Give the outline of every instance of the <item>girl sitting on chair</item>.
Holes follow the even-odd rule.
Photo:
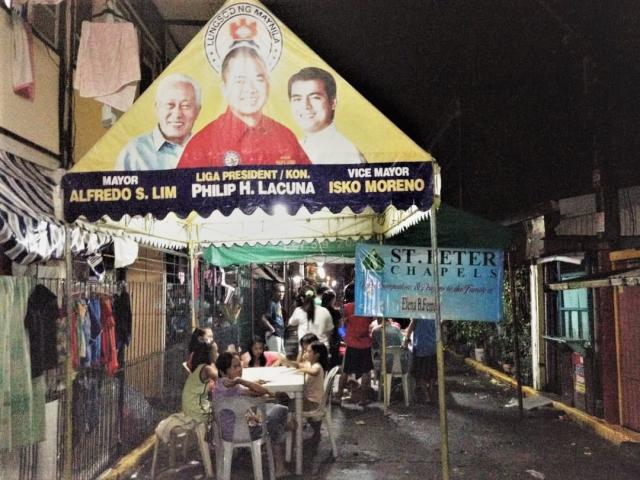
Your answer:
[[[191,359],[192,367],[192,373],[188,376],[182,391],[182,412],[198,421],[207,422],[211,413],[211,406],[209,397],[215,381],[218,377],[218,373],[214,364],[217,354],[217,350],[214,343],[209,343],[199,342],[195,345]]]
[[[324,381],[325,373],[329,366],[328,350],[325,344],[320,341],[315,341],[308,344],[303,355],[302,361],[296,364],[299,373],[305,373],[305,381],[303,403],[303,411],[307,412],[319,409],[324,397]],[[321,422],[317,421],[309,420],[309,423],[312,427],[314,431],[313,439],[319,439],[320,435]]]
[[[248,346],[247,350],[241,355],[241,361],[243,368],[271,366],[280,362],[283,356],[277,352],[267,351],[265,349],[265,342],[261,337],[255,336]]]
[[[242,372],[242,366],[238,353],[222,352],[215,363],[221,378],[216,383],[214,391],[214,401],[231,401],[234,397],[242,395],[263,396],[263,395],[274,396],[272,392],[263,386],[263,382],[252,382],[241,378]],[[278,404],[266,404],[266,417],[267,429],[273,442],[276,477],[288,475],[284,465],[284,453],[282,443],[287,425],[289,408]],[[234,423],[237,419],[230,417],[220,418],[223,435],[231,435],[234,429]]]

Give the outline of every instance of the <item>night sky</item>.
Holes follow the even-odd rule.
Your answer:
[[[615,2],[542,0],[440,0],[264,0],[264,4],[371,102],[420,145],[432,153],[443,168],[443,200],[449,204],[496,219],[522,211],[546,200],[592,192],[592,171],[595,159],[602,164],[611,185],[625,186],[639,183],[640,113],[640,1]]]

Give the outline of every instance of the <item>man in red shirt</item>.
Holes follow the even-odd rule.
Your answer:
[[[227,111],[195,134],[186,147],[178,164],[178,168],[212,167],[234,167],[240,165],[308,164],[312,163],[289,128],[263,114],[262,110],[267,101],[269,92],[269,83],[268,70],[263,59],[254,47],[240,46],[232,49],[225,58],[221,68],[222,86],[223,94],[228,103]]]
[[[370,389],[370,373],[373,369],[372,355],[371,350],[372,341],[369,328],[372,318],[354,315],[355,308],[354,297],[354,285],[351,283],[345,287],[343,312],[344,322],[346,329],[345,339],[346,349],[343,366],[343,371],[340,378],[339,383],[338,395],[337,399],[341,399],[345,387],[349,376],[353,375],[356,379],[361,378],[360,389],[366,395]],[[368,403],[367,397],[362,397],[359,403],[364,404]]]

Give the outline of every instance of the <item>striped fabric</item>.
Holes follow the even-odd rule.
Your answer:
[[[0,246],[6,255],[15,262],[25,265],[31,263],[62,258],[64,251],[65,232],[64,227],[55,217],[53,203],[53,189],[55,184],[42,168],[0,149]]]

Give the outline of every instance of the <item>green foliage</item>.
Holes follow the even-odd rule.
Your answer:
[[[485,348],[487,345],[491,336],[496,334],[496,329],[495,324],[487,322],[465,321],[447,321],[448,343],[456,345],[467,345],[471,348]]]
[[[509,286],[508,278],[505,278],[503,292],[503,321],[498,325],[486,322],[446,321],[447,342],[449,347],[468,356],[473,348],[484,348],[487,356],[487,362],[497,367],[507,364],[513,365],[515,361],[514,348],[514,327],[511,296]],[[518,340],[518,349],[520,356],[520,366],[523,383],[531,384],[531,357],[530,322],[528,280],[528,267],[514,268],[515,297],[516,313],[519,319]]]
[[[518,320],[518,349],[523,384],[531,384],[531,350],[530,307],[528,283],[529,281],[528,270],[525,266],[520,268],[514,268],[515,300],[515,309]],[[496,361],[501,364],[507,363],[511,364],[515,363],[514,332],[514,327],[511,295],[509,289],[508,279],[505,279],[505,286],[503,296],[503,304],[504,318],[497,341]]]

